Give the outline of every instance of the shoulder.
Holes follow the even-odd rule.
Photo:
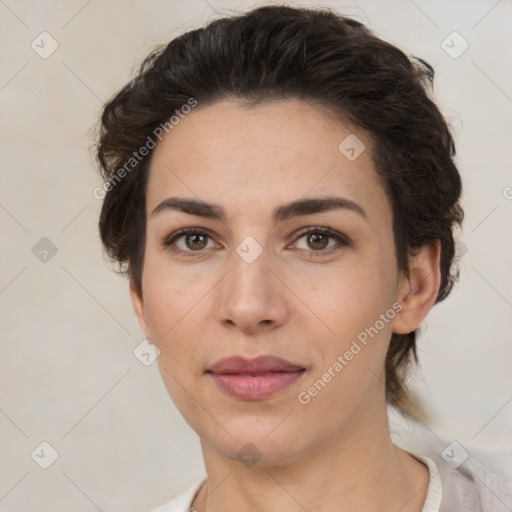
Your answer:
[[[197,482],[186,491],[182,494],[178,496],[170,501],[150,510],[149,512],[189,512],[191,509],[191,505],[196,494],[198,492],[205,480],[205,478]]]
[[[425,462],[425,457],[434,463],[428,466],[433,479],[437,474],[441,481],[442,497],[439,512],[458,510],[469,512],[510,512],[512,508],[512,453],[504,454],[494,454],[469,448],[456,441],[450,441],[437,437],[423,426],[411,420],[398,419],[394,416],[390,422],[392,438],[396,445]]]

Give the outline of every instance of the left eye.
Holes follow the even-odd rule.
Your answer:
[[[328,251],[337,245],[347,245],[348,243],[346,239],[340,235],[330,230],[322,229],[314,229],[306,232],[299,236],[297,240],[305,239],[307,247],[303,248],[298,248],[305,250],[312,250],[312,252],[317,252]]]

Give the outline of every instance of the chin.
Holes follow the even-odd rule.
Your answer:
[[[293,461],[305,447],[305,438],[297,431],[291,431],[290,426],[297,426],[291,423],[287,429],[284,425],[285,421],[280,425],[283,419],[274,417],[265,419],[257,418],[252,417],[240,418],[224,424],[226,429],[231,433],[232,437],[224,433],[219,436],[219,431],[206,433],[206,436],[217,451],[221,452],[226,458],[239,461],[250,468],[253,464],[274,466],[281,465]]]

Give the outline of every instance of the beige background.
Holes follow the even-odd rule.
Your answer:
[[[211,1],[71,1],[37,2],[6,0],[0,2],[0,25],[2,33],[0,83],[2,185],[0,199],[2,255],[0,274],[1,347],[0,374],[0,511],[119,511],[147,509],[188,488],[204,471],[198,440],[170,402],[155,365],[145,367],[132,353],[143,337],[130,308],[126,282],[112,273],[103,259],[96,226],[100,203],[91,193],[100,182],[88,152],[89,130],[97,118],[102,104],[124,84],[150,49],[231,9],[248,8],[256,3]],[[415,387],[431,413],[429,427],[448,440],[457,440],[468,449],[510,451],[512,438],[511,251],[511,113],[512,109],[510,32],[512,28],[512,9],[510,1],[389,1],[323,2],[368,23],[382,37],[434,64],[437,74],[435,95],[454,129],[464,187],[465,227],[460,238],[467,250],[461,260],[461,281],[450,298],[430,313],[419,345],[422,369]],[[58,452],[58,459],[47,469],[42,469],[30,455],[45,440]],[[455,30],[470,44],[467,50],[455,60],[440,45]],[[30,47],[33,40],[42,53],[42,31],[46,31],[58,42],[58,49],[45,60]],[[45,236],[57,247],[57,253],[43,263],[31,250]],[[456,39],[452,46],[457,50],[463,42]],[[44,49],[52,48],[45,38]]]

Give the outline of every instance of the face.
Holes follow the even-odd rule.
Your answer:
[[[397,270],[393,238],[391,206],[371,160],[371,140],[362,130],[333,120],[303,101],[290,99],[249,108],[228,101],[194,109],[159,143],[152,157],[147,192],[147,231],[141,297],[132,289],[133,305],[146,336],[158,346],[160,354],[157,360],[166,389],[189,425],[217,452],[234,460],[245,443],[252,442],[269,464],[293,458],[348,432],[374,409],[384,405],[384,362],[389,340],[398,318],[398,301],[407,280]],[[354,135],[366,145],[364,151],[354,160],[362,146],[354,146]],[[216,363],[233,355],[243,359],[221,365]],[[268,358],[246,363],[259,356],[275,356],[288,364]],[[190,201],[180,205],[175,198]]]

